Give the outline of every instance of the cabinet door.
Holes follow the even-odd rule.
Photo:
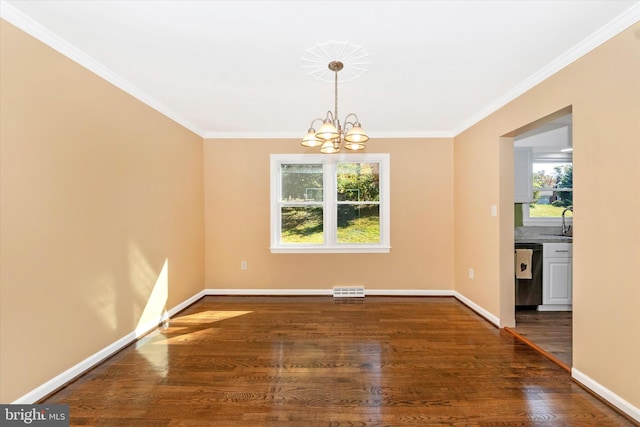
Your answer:
[[[515,147],[514,150],[514,203],[529,203],[533,201],[532,176],[531,149],[527,148]]]
[[[572,304],[572,258],[545,258],[543,269],[543,304],[563,304],[568,305]]]

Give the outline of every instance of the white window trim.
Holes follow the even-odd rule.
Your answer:
[[[270,249],[271,253],[390,253],[390,155],[386,153],[364,153],[362,154],[271,154],[271,187],[270,191],[271,215],[271,242]],[[336,214],[337,206],[336,177],[335,170],[337,163],[380,163],[380,194],[380,242],[373,244],[336,243],[337,221]],[[323,203],[325,239],[323,244],[288,244],[280,242],[281,230],[280,205],[279,197],[281,192],[280,165],[284,163],[297,163],[322,164],[324,172],[323,189],[324,198]]]

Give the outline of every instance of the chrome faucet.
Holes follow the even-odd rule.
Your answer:
[[[567,226],[565,220],[565,215],[567,211],[571,211],[573,214],[573,208],[574,207],[570,206],[566,208],[565,208],[562,213],[562,235],[567,235],[571,230],[571,225]]]

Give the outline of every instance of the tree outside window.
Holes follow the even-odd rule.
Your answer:
[[[547,163],[533,163],[533,194],[534,202],[529,205],[529,218],[560,218],[564,210],[573,205],[573,196],[572,177],[573,167],[572,163],[553,164]],[[571,212],[567,212],[567,216],[572,216]]]

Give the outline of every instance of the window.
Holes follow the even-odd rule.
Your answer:
[[[389,192],[389,154],[374,154],[314,155],[301,154],[297,155],[271,155],[271,251],[275,253],[326,253],[390,252]]]
[[[572,182],[573,168],[572,162],[537,162],[533,161],[533,177],[532,181],[533,195],[533,203],[523,205],[523,218],[525,225],[538,225],[555,224],[561,219],[563,210],[573,205],[573,186]],[[571,218],[573,215],[571,211],[565,211],[565,218]]]

